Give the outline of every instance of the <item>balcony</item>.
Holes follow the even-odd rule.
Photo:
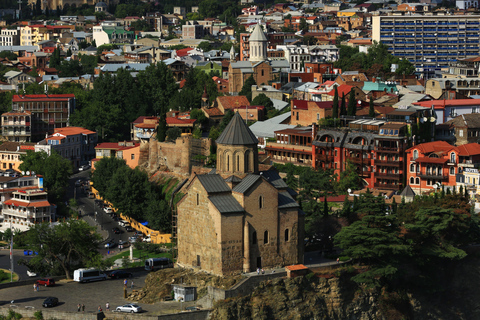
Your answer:
[[[268,142],[265,148],[266,150],[291,152],[295,153],[312,154],[312,147],[310,146],[306,146],[290,144],[285,144],[270,142]]]
[[[378,183],[374,183],[374,187],[379,189],[396,190],[400,190],[401,186],[400,184],[388,184]]]
[[[142,133],[138,132],[137,134],[136,132],[136,137],[142,139],[150,139],[152,137],[152,133]]]
[[[346,156],[345,159],[347,161],[351,161],[352,163],[361,164],[369,165],[371,163],[371,159],[369,158],[358,157],[350,156]]]
[[[399,153],[402,151],[398,148],[384,147],[380,146],[376,146],[374,150],[378,152],[382,152],[395,153]]]
[[[381,165],[393,167],[400,167],[402,164],[402,162],[398,160],[381,160],[375,159],[374,162],[375,165]]]
[[[317,154],[316,157],[317,160],[319,161],[332,162],[334,161],[334,157],[333,155]]]
[[[402,173],[377,173],[376,172],[375,177],[379,178],[395,180],[400,180],[402,176]]]
[[[429,173],[420,173],[417,175],[421,178],[430,179],[439,180],[443,180],[448,179],[448,175],[439,174]]]

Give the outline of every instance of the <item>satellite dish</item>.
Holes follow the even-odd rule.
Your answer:
[[[435,117],[431,117],[430,120],[430,122],[435,122],[436,120],[436,118]]]
[[[426,118],[425,116],[423,119],[424,122],[427,122],[428,120],[427,116]]]
[[[29,176],[30,175],[30,171],[26,171],[26,175]]]
[[[35,175],[35,172],[33,171],[30,173],[33,175]]]
[[[351,194],[352,191],[349,187],[347,191],[349,195],[350,194]]]
[[[20,172],[22,173],[22,177],[23,176],[25,175],[25,171]]]

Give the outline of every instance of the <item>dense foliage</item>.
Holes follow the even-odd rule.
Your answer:
[[[171,217],[168,201],[160,186],[149,181],[146,173],[137,168],[133,169],[127,166],[124,160],[113,157],[103,158],[96,163],[92,178],[93,185],[99,193],[101,197],[111,202],[116,209],[123,214],[139,221],[146,220],[150,228],[157,230],[168,231],[171,227],[170,223]]]
[[[21,163],[19,169],[23,171],[30,171],[43,176],[44,180],[44,186],[48,192],[49,200],[53,203],[61,202],[68,186],[68,180],[73,171],[71,162],[58,154],[58,153],[54,151],[49,155],[43,151],[39,152],[35,152],[32,150],[28,150],[25,155],[21,155],[20,158]]]
[[[384,197],[375,197],[368,192],[356,198],[353,204],[346,201],[342,210],[339,214],[347,218],[352,224],[343,228],[334,238],[336,244],[343,250],[343,254],[353,259],[353,261],[367,267],[364,271],[353,277],[355,281],[373,286],[378,285],[382,286],[394,283],[404,283],[407,278],[417,283],[433,284],[432,277],[452,262],[461,260],[467,256],[465,249],[469,244],[475,244],[480,240],[479,217],[472,209],[468,199],[462,194],[451,194],[439,193],[429,196],[416,197],[415,202],[386,205]],[[423,276],[412,279],[412,274],[418,274]],[[436,269],[435,273],[429,272],[432,268]]]
[[[59,275],[64,274],[69,280],[74,270],[80,267],[96,267],[104,269],[108,266],[97,249],[101,240],[101,236],[95,232],[95,227],[91,227],[85,222],[81,220],[70,220],[68,221],[59,223],[53,226],[48,223],[43,223],[32,226],[28,232],[21,234],[21,241],[32,250],[39,254],[27,261],[19,261],[19,263],[27,265],[29,269],[41,275]]]

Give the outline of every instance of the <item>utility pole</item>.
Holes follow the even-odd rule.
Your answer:
[[[13,282],[14,265],[13,256],[13,233],[12,224],[10,220],[11,239],[10,240],[10,253],[11,271],[11,282]]]

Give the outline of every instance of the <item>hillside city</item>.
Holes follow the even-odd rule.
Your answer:
[[[0,258],[0,318],[20,314],[38,318],[79,319],[116,318],[116,312],[144,313],[151,320],[167,314],[174,319],[427,319],[469,319],[480,317],[474,302],[461,302],[463,281],[449,275],[472,275],[480,233],[480,13],[477,0],[429,0],[419,3],[379,0],[325,1],[175,0],[3,0],[0,4],[0,192],[1,196],[0,229],[4,253]],[[35,298],[38,286],[25,298],[20,290],[35,283],[47,288],[49,297]],[[96,283],[77,291],[75,283],[108,279],[116,279],[101,289]],[[85,309],[78,297],[92,300]],[[452,282],[439,284],[447,276]]]

